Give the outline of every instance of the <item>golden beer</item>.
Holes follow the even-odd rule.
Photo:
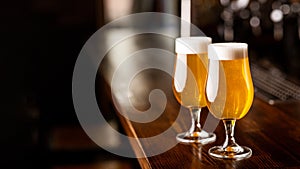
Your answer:
[[[176,57],[184,57],[186,56],[186,73],[187,75],[184,82],[180,82],[185,85],[181,87],[184,89],[180,91],[176,89],[174,85],[173,86],[173,91],[174,95],[179,103],[184,106],[187,107],[195,106],[196,107],[205,107],[207,103],[205,95],[205,91],[207,75],[207,66],[208,62],[207,53],[202,53],[204,54],[187,54],[184,56],[179,55]],[[173,84],[175,84],[175,78]]]
[[[251,107],[254,95],[254,90],[248,62],[248,57],[232,60],[219,60],[219,86],[216,98],[213,102],[208,102],[207,106],[215,117],[219,119],[239,119],[245,116]]]
[[[234,133],[234,128],[236,120],[240,119],[246,115],[252,105],[254,94],[254,89],[250,72],[248,56],[248,45],[245,43],[218,43],[209,45],[208,48],[209,66],[206,90],[206,94],[208,102],[207,106],[211,113],[217,118],[222,120],[224,124],[226,136],[224,143],[220,146],[215,146],[209,149],[208,154],[216,158],[231,159],[240,159],[249,158],[252,154],[252,150],[245,146],[240,146],[235,142]]]
[[[211,45],[211,38],[207,37],[202,37],[184,37],[176,38],[175,45],[175,50],[177,54],[172,88],[174,95],[179,103],[183,106],[188,108],[191,116],[192,124],[189,130],[185,132],[177,134],[176,138],[179,142],[188,143],[199,143],[203,145],[210,143],[215,141],[216,137],[215,133],[209,133],[201,128],[200,119],[201,108],[206,106],[207,102],[205,94],[206,84],[208,73],[207,69],[208,67],[208,63],[207,48],[210,43]]]

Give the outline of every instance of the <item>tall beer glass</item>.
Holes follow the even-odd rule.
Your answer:
[[[215,141],[216,137],[215,134],[206,132],[207,131],[202,130],[200,122],[200,116],[201,108],[206,106],[207,103],[205,93],[205,88],[207,77],[207,66],[208,62],[207,53],[207,48],[208,44],[211,44],[211,38],[205,37],[181,37],[176,39],[176,43],[175,48],[177,55],[175,67],[174,79],[173,84],[173,91],[174,95],[179,103],[184,106],[188,108],[191,114],[192,118],[192,124],[189,131],[182,133],[178,134],[176,138],[179,142],[188,143],[195,143],[206,144]]]
[[[208,77],[206,91],[208,101],[207,104],[210,111],[215,117],[222,120],[225,126],[226,136],[225,143],[221,146],[212,147],[209,151],[209,153],[212,157],[231,159],[241,159],[250,157],[253,154],[250,148],[238,145],[235,141],[234,134],[234,128],[236,120],[240,119],[245,116],[251,107],[254,95],[254,90],[251,77],[248,56],[247,44],[243,43],[217,43],[208,45],[208,54],[209,62]]]

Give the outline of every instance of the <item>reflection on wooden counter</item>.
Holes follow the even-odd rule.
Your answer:
[[[251,158],[239,161],[223,160],[218,160],[209,156],[207,152],[210,147],[222,144],[224,137],[224,133],[223,124],[216,119],[214,120],[206,108],[201,116],[203,125],[208,119],[216,124],[216,128],[209,126],[206,130],[215,130],[217,137],[217,141],[199,148],[197,145],[189,145],[179,144],[164,152],[154,156],[141,158],[138,159],[142,168],[201,168],[277,168],[300,167],[300,148],[299,144],[300,138],[300,130],[296,127],[300,125],[300,103],[296,102],[286,102],[272,106],[256,97],[252,106],[249,112],[236,126],[236,137],[238,142],[247,145],[253,150],[253,154]],[[133,82],[130,87],[133,91],[130,97],[133,105],[137,105],[138,110],[147,110],[150,105],[148,98],[150,92],[154,89],[160,89],[166,95],[167,101],[166,107],[163,113],[156,119],[149,123],[139,123],[131,121],[119,114],[121,122],[128,136],[139,138],[144,138],[158,135],[168,129],[173,132],[169,136],[155,142],[148,142],[142,139],[139,139],[135,142],[131,142],[133,148],[137,156],[152,154],[158,149],[162,148],[164,144],[170,144],[174,143],[176,134],[187,129],[190,124],[188,111],[184,109],[179,113],[180,107],[173,95],[171,87],[172,81],[172,77],[165,72],[153,69],[149,69],[139,73],[132,81]],[[143,90],[135,90],[141,85]],[[150,102],[159,106],[160,102]],[[124,103],[120,100],[116,101],[120,104]],[[181,118],[177,119],[178,115]]]

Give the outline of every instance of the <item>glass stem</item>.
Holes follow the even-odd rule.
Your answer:
[[[222,147],[225,151],[233,152],[240,151],[241,147],[235,142],[234,133],[234,129],[236,121],[235,119],[224,119],[223,121],[225,128],[226,136],[225,141]]]
[[[201,130],[200,118],[201,112],[201,108],[199,107],[190,107],[189,110],[191,114],[192,118],[192,125],[190,129],[190,133],[197,132],[201,132],[202,128]]]

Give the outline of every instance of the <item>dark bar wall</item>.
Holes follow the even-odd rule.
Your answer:
[[[47,164],[53,159],[48,159],[46,142],[47,132],[51,127],[61,124],[78,123],[73,109],[71,88],[73,67],[79,52],[85,42],[96,30],[96,24],[95,1],[69,0],[65,1],[51,0],[40,1],[38,0],[30,0],[26,1],[1,1],[0,13],[1,29],[1,94],[1,149],[0,168],[47,168]]]
[[[212,37],[214,42],[220,42],[233,41],[249,43],[250,55],[252,59],[258,62],[270,62],[271,65],[275,66],[285,73],[294,78],[300,79],[300,67],[298,63],[300,63],[300,12],[300,1],[296,0],[292,1],[288,0],[260,0],[242,1],[247,2],[245,6],[240,5],[240,7],[236,5],[238,1],[222,0],[218,1],[218,0],[207,1],[203,0],[193,0],[192,22],[200,28],[207,34],[205,35]]]
[[[0,7],[1,31],[1,102],[1,132],[0,139],[1,147],[0,168],[22,168],[26,169],[66,168],[82,167],[87,168],[106,168],[111,165],[117,168],[137,168],[137,161],[133,159],[126,159],[112,154],[100,148],[85,134],[80,125],[73,107],[72,96],[72,78],[75,62],[82,47],[92,34],[104,24],[103,0],[68,0],[64,1],[54,0],[29,0],[27,1],[2,1]],[[99,82],[99,88],[104,90],[95,91],[104,104],[99,106],[102,110],[113,111],[106,95],[104,83]],[[105,135],[103,141],[110,141]],[[97,80],[101,81],[101,77]]]

